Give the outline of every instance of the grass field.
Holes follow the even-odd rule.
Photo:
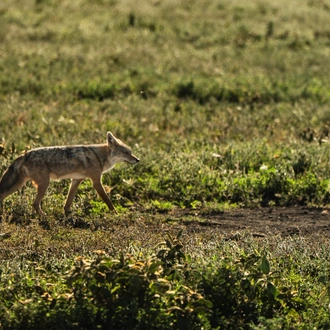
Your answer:
[[[301,206],[326,209],[330,203],[330,75],[330,0],[268,1],[209,0],[165,1],[67,0],[2,0],[0,6],[0,174],[22,152],[39,146],[104,143],[108,130],[129,145],[141,161],[135,167],[123,163],[102,178],[120,215],[111,215],[88,181],[81,185],[70,216],[64,217],[63,206],[69,184],[67,180],[52,183],[43,202],[46,217],[39,219],[31,209],[36,190],[31,184],[6,199],[0,207],[0,327],[7,329],[38,329],[46,326],[53,329],[129,328],[134,329],[311,329],[327,329],[330,325],[329,296],[329,243],[325,237],[256,237],[249,232],[225,233],[218,229],[185,225],[190,222],[201,223],[200,215],[218,215],[236,208]]]

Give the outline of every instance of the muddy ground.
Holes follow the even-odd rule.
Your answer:
[[[283,236],[294,235],[310,236],[319,235],[330,237],[330,210],[324,209],[300,207],[280,208],[235,209],[225,211],[221,214],[211,215],[198,215],[199,220],[193,220],[187,221],[183,219],[188,215],[181,215],[184,224],[191,230],[202,230],[202,227],[215,227],[224,233],[234,233],[238,231],[249,231],[256,237],[260,236],[279,235]],[[199,214],[193,214],[190,212],[193,218]]]

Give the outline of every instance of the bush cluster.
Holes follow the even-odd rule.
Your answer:
[[[265,251],[230,248],[230,243],[223,247],[228,253],[221,252],[206,261],[193,258],[185,252],[185,247],[180,241],[182,230],[174,237],[169,236],[156,247],[153,255],[143,256],[139,253],[121,254],[116,257],[107,256],[104,251],[94,251],[94,258],[78,257],[72,263],[66,260],[65,266],[46,269],[45,265],[34,255],[35,261],[22,259],[16,272],[1,266],[0,302],[0,327],[7,329],[101,329],[118,328],[141,329],[230,329],[237,328],[248,329],[274,325],[278,328],[292,328],[313,322],[323,329],[330,325],[327,316],[327,305],[330,301],[323,294],[329,279],[323,278],[323,285],[317,284],[311,292],[313,271],[318,265],[318,261],[309,262],[300,266],[292,265],[283,269],[281,265],[288,262],[287,258],[274,258]],[[312,312],[311,307],[317,303],[319,308]]]

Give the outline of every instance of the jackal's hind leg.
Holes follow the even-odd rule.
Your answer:
[[[12,186],[8,187],[8,189],[3,191],[4,192],[0,192],[0,203],[7,197],[24,186],[27,180],[28,179],[22,178]]]
[[[66,217],[69,213],[70,208],[75,195],[76,195],[77,190],[79,185],[84,179],[72,179],[68,194],[64,208],[65,213]]]
[[[17,170],[12,165],[5,173],[2,178],[0,182],[0,203],[7,197],[24,186],[24,184],[28,181],[28,177],[27,177],[23,175]]]

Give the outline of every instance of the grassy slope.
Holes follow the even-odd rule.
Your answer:
[[[81,186],[79,197],[74,201],[73,217],[64,221],[62,207],[68,182],[53,182],[43,206],[48,218],[41,222],[35,219],[30,207],[35,189],[29,185],[23,192],[10,196],[2,207],[1,232],[11,231],[12,237],[1,242],[2,271],[10,278],[10,268],[18,278],[42,280],[44,275],[33,274],[34,263],[44,266],[55,263],[63,273],[75,255],[93,256],[92,249],[104,249],[113,257],[119,250],[130,254],[151,252],[165,230],[177,230],[165,224],[166,217],[150,215],[148,211],[156,209],[166,211],[176,206],[219,210],[228,203],[242,205],[290,205],[299,203],[319,206],[328,204],[329,156],[330,95],[329,60],[330,33],[327,27],[330,13],[330,1],[248,1],[190,1],[179,3],[175,1],[91,1],[4,1],[0,5],[0,137],[3,146],[0,161],[1,174],[19,152],[42,145],[104,142],[106,130],[110,130],[130,145],[141,160],[138,166],[121,165],[103,178],[106,186],[116,186],[111,195],[121,213],[118,217],[110,216],[88,183]],[[303,283],[297,297],[307,298],[309,284],[317,288],[310,302],[322,306],[329,305],[322,292],[327,288],[326,262],[326,241],[306,254],[320,256],[314,261],[303,262],[298,271],[280,263],[282,248],[301,256],[301,251],[310,251],[302,239],[301,246],[282,241],[270,243],[267,249],[284,280],[277,284],[294,289]],[[233,261],[245,254],[252,255],[249,238],[239,246],[223,243],[220,253],[204,242],[210,237],[184,235],[184,245],[199,266],[204,257],[216,269],[215,254],[232,254]],[[298,323],[322,313],[323,307],[313,314],[299,313],[299,298],[288,319]],[[306,280],[297,277],[296,272],[305,274]],[[33,273],[21,273],[22,266]],[[317,283],[313,281],[312,272],[316,273]]]

